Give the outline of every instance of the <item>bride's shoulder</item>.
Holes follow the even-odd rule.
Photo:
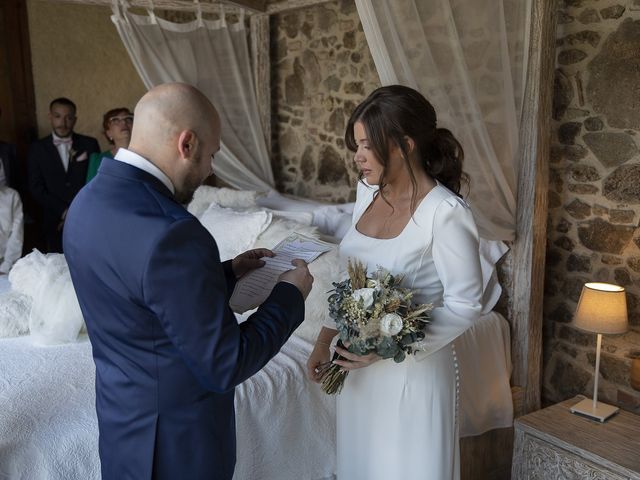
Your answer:
[[[440,183],[429,193],[430,197],[433,193],[434,200],[433,205],[437,207],[444,203],[450,207],[461,207],[464,209],[469,209],[470,207],[468,203],[462,198],[441,184]]]

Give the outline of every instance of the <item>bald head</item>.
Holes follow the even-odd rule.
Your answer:
[[[190,195],[211,172],[211,158],[220,148],[220,121],[217,111],[205,95],[193,86],[182,83],[170,83],[157,86],[145,94],[134,108],[135,120],[132,131],[129,149],[151,161],[169,177],[176,190],[176,197],[180,198]]]
[[[194,87],[183,83],[168,83],[155,87],[145,94],[135,107],[135,119],[130,146],[132,149],[137,148],[146,151],[160,147],[164,149],[168,143],[172,143],[182,130],[191,130],[201,138],[211,134],[219,135],[220,125],[218,113],[215,108],[204,94]],[[150,152],[157,158],[159,152]]]

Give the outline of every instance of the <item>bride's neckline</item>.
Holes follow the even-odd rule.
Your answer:
[[[358,224],[364,213],[373,202],[376,199],[375,194],[378,191],[373,192],[373,197],[371,200],[359,215],[357,221],[353,225],[354,231],[363,237],[374,240],[379,240],[384,241],[393,240],[397,239],[402,236],[412,222],[413,221],[413,217],[418,211],[432,193],[433,192],[440,187],[440,183],[438,181],[435,186],[428,191],[425,195],[418,203],[414,212],[410,217],[408,221],[402,229],[396,236],[392,237],[385,238],[370,236],[363,233],[358,229]]]

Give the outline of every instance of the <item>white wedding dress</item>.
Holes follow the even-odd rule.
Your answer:
[[[339,246],[341,259],[358,258],[367,265],[369,274],[380,265],[394,274],[404,274],[403,286],[414,289],[416,303],[432,302],[435,306],[422,351],[398,364],[391,359],[379,361],[363,369],[351,371],[337,400],[337,480],[447,480],[459,478],[459,454],[457,404],[459,381],[457,361],[452,341],[466,330],[480,316],[482,283],[476,227],[469,206],[445,187],[438,185],[427,194],[418,206],[412,219],[397,237],[390,239],[378,239],[363,235],[356,228],[359,219],[373,199],[377,189],[359,183],[352,225]]]

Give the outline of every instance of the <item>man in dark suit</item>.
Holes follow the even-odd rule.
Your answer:
[[[15,145],[0,141],[0,187],[7,186],[21,193],[22,187],[20,180],[19,164],[17,158]],[[0,108],[0,117],[2,112]]]
[[[263,367],[273,357],[304,318],[304,302],[313,280],[304,262],[295,259],[296,268],[282,274],[269,297],[247,321],[239,325],[227,304],[237,278],[264,263],[259,258],[274,255],[267,249],[252,250],[221,264],[216,242],[198,220],[182,206],[191,199],[196,188],[210,175],[213,156],[220,148],[220,120],[214,107],[200,91],[184,84],[165,84],[152,89],[137,103],[130,147],[119,151],[114,159],[104,158],[96,177],[77,195],[68,212],[64,232],[64,251],[91,341],[96,369],[96,408],[100,431],[99,448],[103,480],[176,479],[231,480],[235,464],[234,388]]]
[[[76,105],[70,100],[63,97],[51,101],[49,116],[52,128],[52,134],[33,143],[30,147],[28,155],[28,174],[30,191],[43,210],[43,226],[47,252],[62,252],[62,232],[67,211],[71,202],[78,192],[85,185],[89,157],[92,153],[100,151],[97,139],[72,132],[76,122]]]

